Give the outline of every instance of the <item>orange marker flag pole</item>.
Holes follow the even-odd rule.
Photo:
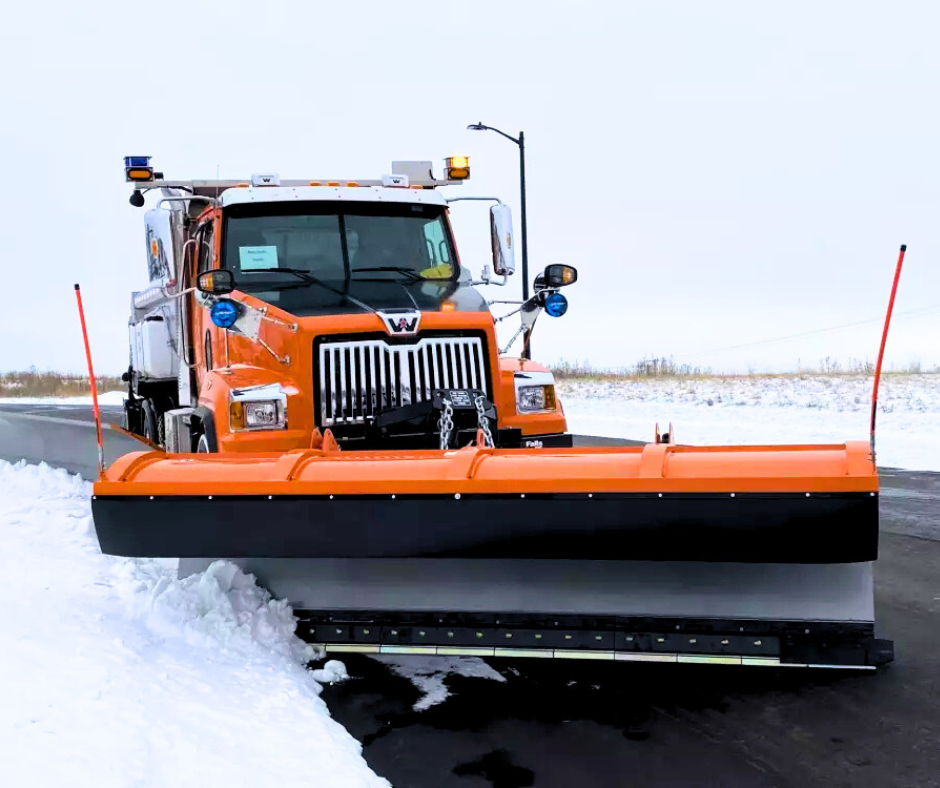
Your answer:
[[[906,251],[906,244],[902,244],[900,248],[883,331],[875,372],[872,399],[870,423],[870,437],[871,457],[873,464],[875,461],[875,431],[876,425],[877,403],[884,353],[897,290]]]
[[[80,287],[76,282],[75,290],[84,343],[86,357],[91,388],[96,427],[98,454],[98,464],[99,476],[103,474],[104,466],[102,426],[98,401],[96,381],[94,376],[92,360],[86,324],[83,309]]]

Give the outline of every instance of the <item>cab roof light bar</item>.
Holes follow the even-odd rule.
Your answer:
[[[277,173],[254,173],[250,179],[203,180],[165,180],[162,172],[155,172],[149,156],[124,156],[126,181],[140,185],[136,188],[146,191],[152,189],[181,189],[198,196],[217,197],[222,190],[249,186],[259,188],[275,186],[290,187],[304,187],[318,185],[345,187],[378,187],[433,188],[462,184],[469,176],[469,159],[465,157],[451,157],[445,160],[445,178],[439,180],[434,178],[430,162],[413,162],[397,161],[392,163],[393,172],[378,179],[338,179],[310,178],[294,180],[282,180]]]

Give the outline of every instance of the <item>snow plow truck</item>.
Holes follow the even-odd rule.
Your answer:
[[[449,211],[461,198],[470,170],[466,157],[447,159],[443,178],[435,179],[430,162],[393,162],[391,172],[375,180],[320,179],[284,180],[272,172],[232,181],[173,181],[152,170],[149,157],[127,157],[124,164],[133,206],[142,207],[149,191],[158,196],[145,218],[149,287],[132,294],[126,428],[150,444],[113,462],[94,485],[93,518],[101,550],[114,556],[179,557],[181,576],[202,570],[219,557],[235,562],[296,610],[299,635],[331,652],[578,658],[595,660],[873,669],[893,659],[892,642],[874,637],[873,567],[878,551],[878,478],[870,444],[686,447],[666,437],[635,446],[574,445],[550,369],[498,350],[494,312],[478,287],[506,283],[515,270],[510,208],[493,197],[490,212],[492,258],[477,281],[458,257]],[[574,267],[553,263],[536,277],[533,297],[515,304],[524,348],[540,313],[561,317],[568,306],[562,290],[578,280]]]

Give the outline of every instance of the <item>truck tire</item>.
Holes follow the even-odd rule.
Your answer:
[[[141,410],[141,425],[143,437],[155,444],[162,445],[160,423],[162,420],[152,400],[148,398],[143,400]]]
[[[214,422],[214,415],[211,410],[203,406],[198,406],[193,414],[192,425],[192,444],[194,453],[218,453],[218,447]]]

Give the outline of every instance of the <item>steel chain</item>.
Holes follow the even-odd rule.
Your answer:
[[[495,442],[492,433],[489,419],[486,414],[484,406],[485,399],[482,395],[478,395],[474,400],[477,412],[479,429],[483,431],[486,447],[495,447]]]
[[[449,399],[443,398],[443,410],[440,418],[438,422],[438,426],[440,434],[440,449],[445,450],[449,448],[451,434],[454,428],[453,415],[453,408]]]

